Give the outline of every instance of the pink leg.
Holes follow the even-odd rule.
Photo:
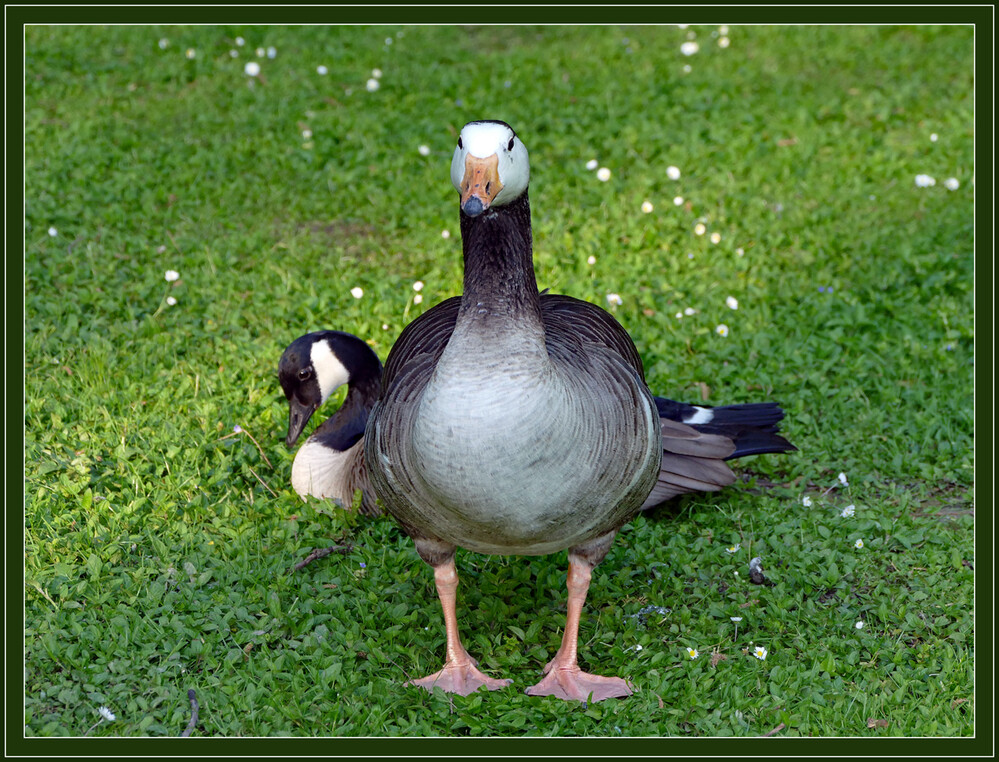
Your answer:
[[[577,656],[579,621],[589,586],[593,566],[580,556],[570,553],[569,558],[567,619],[561,646],[555,657],[545,666],[546,677],[526,691],[529,695],[550,695],[567,700],[594,701],[631,695],[631,684],[622,678],[599,676],[584,672],[578,667]]]
[[[423,678],[407,682],[406,685],[416,685],[432,692],[435,686],[446,692],[468,695],[484,685],[487,690],[495,690],[508,686],[513,681],[490,678],[475,667],[476,663],[467,652],[461,643],[458,631],[456,612],[456,594],[458,579],[453,558],[434,569],[436,585],[443,609],[447,640],[445,665],[441,670]]]

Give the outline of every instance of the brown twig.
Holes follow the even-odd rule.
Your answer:
[[[782,723],[767,733],[760,737],[770,737],[784,729],[786,724]]]
[[[323,549],[314,549],[306,558],[295,565],[293,570],[297,571],[303,568],[311,562],[327,556],[333,553],[337,553],[345,555],[353,550],[353,546],[349,543],[342,545],[336,545]]]
[[[252,467],[248,466],[247,467],[253,474],[261,483],[273,496],[277,497],[277,495],[261,477],[256,473]]]
[[[199,704],[194,690],[190,689],[188,692],[191,708],[191,718],[185,730],[180,735],[180,737],[189,737],[195,728],[198,721],[199,711]]]

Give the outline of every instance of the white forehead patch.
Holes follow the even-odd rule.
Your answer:
[[[350,374],[346,368],[333,352],[327,341],[321,340],[313,343],[310,353],[310,359],[315,370],[317,380],[319,384],[323,404],[335,390],[348,382]]]
[[[493,123],[474,123],[464,127],[461,133],[461,137],[464,149],[466,153],[478,158],[487,158],[509,144],[510,139],[514,137],[513,131],[505,125]]]

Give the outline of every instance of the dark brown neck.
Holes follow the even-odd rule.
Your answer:
[[[464,284],[459,320],[481,320],[488,323],[498,320],[514,319],[528,323],[536,321],[540,326],[540,302],[533,264],[530,209],[527,191],[510,204],[492,208],[474,218],[460,212],[464,263]]]

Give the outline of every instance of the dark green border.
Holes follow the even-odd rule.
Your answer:
[[[232,23],[316,24],[321,23],[491,23],[499,16],[520,23],[578,23],[611,24],[689,23],[808,24],[936,23],[976,24],[976,282],[985,285],[994,283],[992,225],[993,132],[994,8],[988,5],[772,6],[484,6],[381,7],[359,6],[240,6],[9,6],[5,7],[7,123],[7,256],[6,261],[7,473],[23,472],[23,223],[23,172],[18,171],[17,158],[23,145],[23,25],[55,23]],[[976,542],[976,586],[977,609],[976,690],[976,737],[971,739],[845,738],[802,739],[570,738],[416,739],[412,738],[276,739],[23,739],[23,648],[15,625],[9,626],[5,750],[8,756],[98,757],[279,756],[283,755],[441,757],[464,756],[752,756],[993,756],[994,750],[993,720],[994,644],[992,608],[994,568],[991,545]],[[988,287],[976,289],[976,432],[976,462],[993,463],[993,292]],[[7,510],[7,622],[23,621],[23,508]],[[988,479],[976,484],[976,502],[987,507],[978,517],[977,538],[992,538],[994,484]],[[8,506],[23,506],[23,481],[8,480]]]

